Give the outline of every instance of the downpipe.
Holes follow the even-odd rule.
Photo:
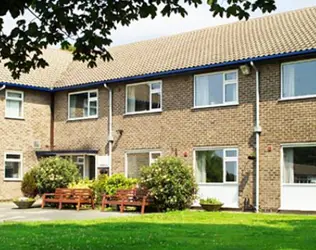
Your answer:
[[[260,122],[260,72],[252,60],[250,64],[255,71],[256,73],[256,119],[254,131],[255,135],[256,145],[256,210],[257,214],[259,212],[260,204],[259,205],[260,199],[259,200],[260,191],[260,174],[259,176],[260,170],[260,160],[259,162],[260,154],[260,135],[261,131]]]
[[[113,142],[112,125],[112,89],[107,86],[107,84],[104,84],[104,88],[106,88],[107,89],[109,94],[108,97],[108,133],[108,137],[107,141],[108,141],[109,166],[109,174],[111,177],[112,173],[112,154]]]

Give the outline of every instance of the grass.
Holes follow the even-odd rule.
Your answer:
[[[303,215],[255,214],[231,213],[211,213],[195,211],[184,211],[182,212],[172,212],[164,214],[152,214],[140,216],[91,221],[71,221],[49,222],[17,223],[6,223],[0,224],[0,249],[79,249],[202,249],[239,249],[245,250],[274,249],[315,249],[316,243],[316,217]]]

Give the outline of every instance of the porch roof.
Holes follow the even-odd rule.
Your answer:
[[[54,156],[64,154],[97,154],[99,150],[95,149],[80,149],[76,150],[62,150],[44,151],[36,151],[37,158],[38,157],[51,156]]]

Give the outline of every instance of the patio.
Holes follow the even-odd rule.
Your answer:
[[[124,213],[122,214],[118,212],[102,212],[98,209],[94,210],[88,209],[87,210],[83,209],[78,212],[74,209],[64,209],[60,210],[52,208],[41,209],[39,203],[34,204],[32,208],[28,209],[19,209],[12,203],[0,203],[0,222],[13,222],[36,221],[44,221],[67,220],[89,220],[111,218],[116,217],[133,216],[140,215],[137,213]]]

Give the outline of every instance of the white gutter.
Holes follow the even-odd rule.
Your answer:
[[[256,140],[256,211],[258,214],[259,210],[259,196],[260,186],[259,178],[260,164],[259,160],[260,152],[259,147],[260,149],[260,135],[261,131],[260,122],[260,80],[260,73],[258,69],[253,62],[251,60],[250,64],[256,72],[256,119],[254,131]]]
[[[6,87],[6,85],[3,85],[0,89],[0,91],[4,90]]]
[[[107,86],[107,84],[104,84],[104,86],[108,91],[109,92],[108,99],[108,109],[109,107],[108,114],[108,145],[109,163],[109,175],[113,174],[112,173],[112,150],[113,142],[112,125],[112,89]]]

